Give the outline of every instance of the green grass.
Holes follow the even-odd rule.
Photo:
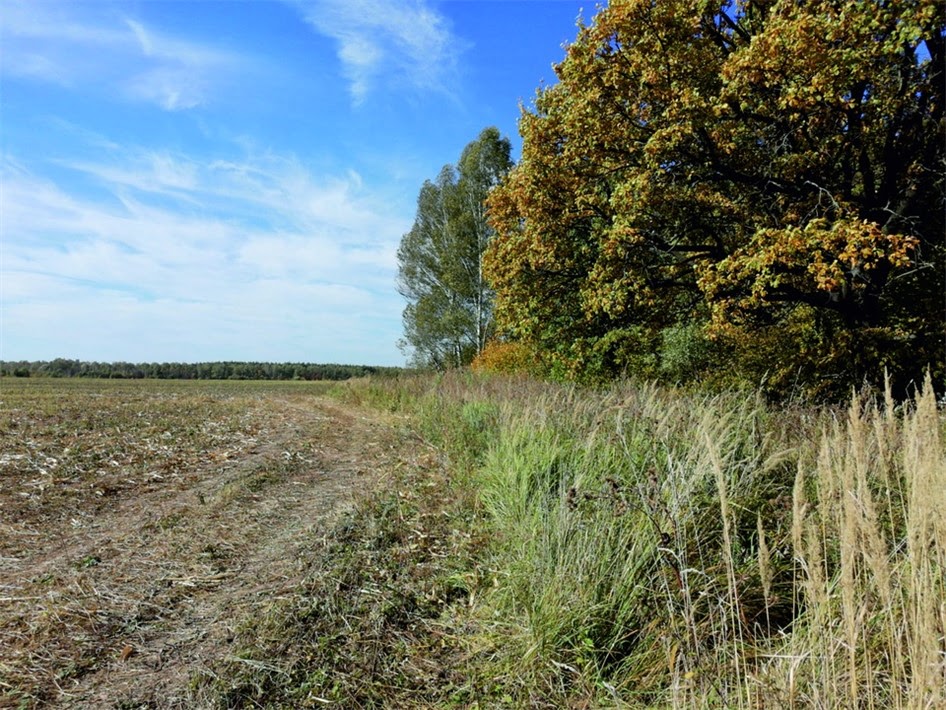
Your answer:
[[[943,446],[944,422],[929,385],[915,401],[900,405],[856,399],[849,408],[779,408],[745,392],[711,396],[656,387],[621,385],[602,392],[458,374],[443,378],[362,383],[347,395],[410,414],[421,435],[442,448],[450,462],[454,489],[468,490],[473,520],[489,544],[476,550],[473,601],[464,621],[468,685],[485,693],[474,700],[518,706],[731,707],[932,707],[946,703],[946,515],[946,457]]]

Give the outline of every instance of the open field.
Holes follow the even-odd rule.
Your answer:
[[[230,657],[235,630],[244,620],[271,606],[299,583],[320,540],[360,491],[374,486],[409,457],[416,444],[390,426],[323,397],[328,385],[287,382],[190,382],[4,379],[0,383],[0,707],[191,707],[194,679]]]
[[[241,708],[379,707],[642,708],[944,707],[946,692],[946,419],[928,381],[909,402],[865,395],[833,408],[778,407],[752,392],[708,393],[629,383],[594,391],[522,378],[481,377],[469,373],[354,381],[331,391],[306,383],[0,381],[0,707]]]

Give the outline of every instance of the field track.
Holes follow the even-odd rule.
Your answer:
[[[409,465],[418,445],[391,423],[324,397],[325,386],[305,383],[210,383],[39,381],[0,380],[0,707],[185,707],[192,682],[222,659],[234,660],[229,647],[242,622],[261,613],[304,578],[320,539],[359,492],[376,487],[395,466]]]

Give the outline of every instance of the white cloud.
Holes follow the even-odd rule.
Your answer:
[[[163,67],[140,73],[122,84],[124,90],[129,97],[157,105],[168,112],[195,108],[205,102],[205,98],[207,93],[205,83],[188,68],[175,68]]]
[[[134,19],[122,19],[107,12],[94,12],[95,6],[50,2],[11,2],[5,3],[2,36],[4,47],[3,72],[12,76],[42,81],[83,90],[91,89],[130,100],[154,104],[167,111],[189,110],[211,100],[217,87],[246,73],[249,63],[245,58],[221,49],[161,33]]]
[[[278,155],[270,152],[252,153],[240,160],[222,159],[203,161],[177,153],[144,149],[113,149],[108,151],[104,161],[80,160],[59,160],[58,164],[80,172],[109,188],[128,209],[139,213],[147,208],[148,200],[161,196],[200,207],[203,211],[225,214],[234,222],[267,223],[271,229],[308,234],[326,234],[335,239],[360,239],[359,235],[376,235],[383,239],[398,237],[403,224],[389,215],[382,199],[373,197],[358,173],[350,169],[340,174],[316,176],[293,155]]]
[[[295,157],[269,154],[234,156],[202,163],[164,150],[107,150],[108,161],[68,164],[101,187],[94,198],[29,170],[9,158],[2,164],[3,191],[0,195],[3,321],[1,358],[60,356],[113,360],[296,359],[395,363],[402,305],[393,290],[398,239],[408,225],[408,217],[389,213],[384,200],[370,192],[355,172],[321,178],[306,171]]]
[[[8,0],[4,4],[4,15],[3,32],[6,40],[26,39],[35,42],[51,40],[78,45],[97,45],[101,47],[120,46],[128,43],[128,35],[120,29],[80,18],[74,12],[74,7],[67,3],[53,1],[40,3],[26,0]]]
[[[186,281],[196,290],[182,296],[161,293],[145,295],[119,286],[90,288],[87,282],[39,273],[17,272],[4,274],[4,315],[0,343],[0,359],[49,359],[60,356],[103,361],[123,360],[132,362],[222,360],[305,361],[395,364],[401,361],[394,345],[400,333],[400,306],[354,286],[341,284],[308,284],[273,278],[257,278],[241,284],[212,270],[203,273],[203,282],[213,288],[212,294],[198,288],[196,268]]]
[[[454,35],[447,19],[427,6],[422,0],[315,0],[314,2],[296,3],[307,21],[321,34],[331,38],[338,44],[338,54],[355,104],[363,102],[371,91],[383,83],[420,90],[450,93],[449,85],[456,74],[456,56],[465,49],[465,44]]]

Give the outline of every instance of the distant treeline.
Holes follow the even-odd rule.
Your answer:
[[[125,362],[103,363],[58,358],[51,361],[0,361],[0,376],[29,377],[75,377],[125,379],[194,379],[221,380],[225,379],[246,380],[331,380],[335,381],[370,375],[392,375],[399,372],[401,368],[354,365],[297,363],[228,362],[182,363],[129,363]]]

